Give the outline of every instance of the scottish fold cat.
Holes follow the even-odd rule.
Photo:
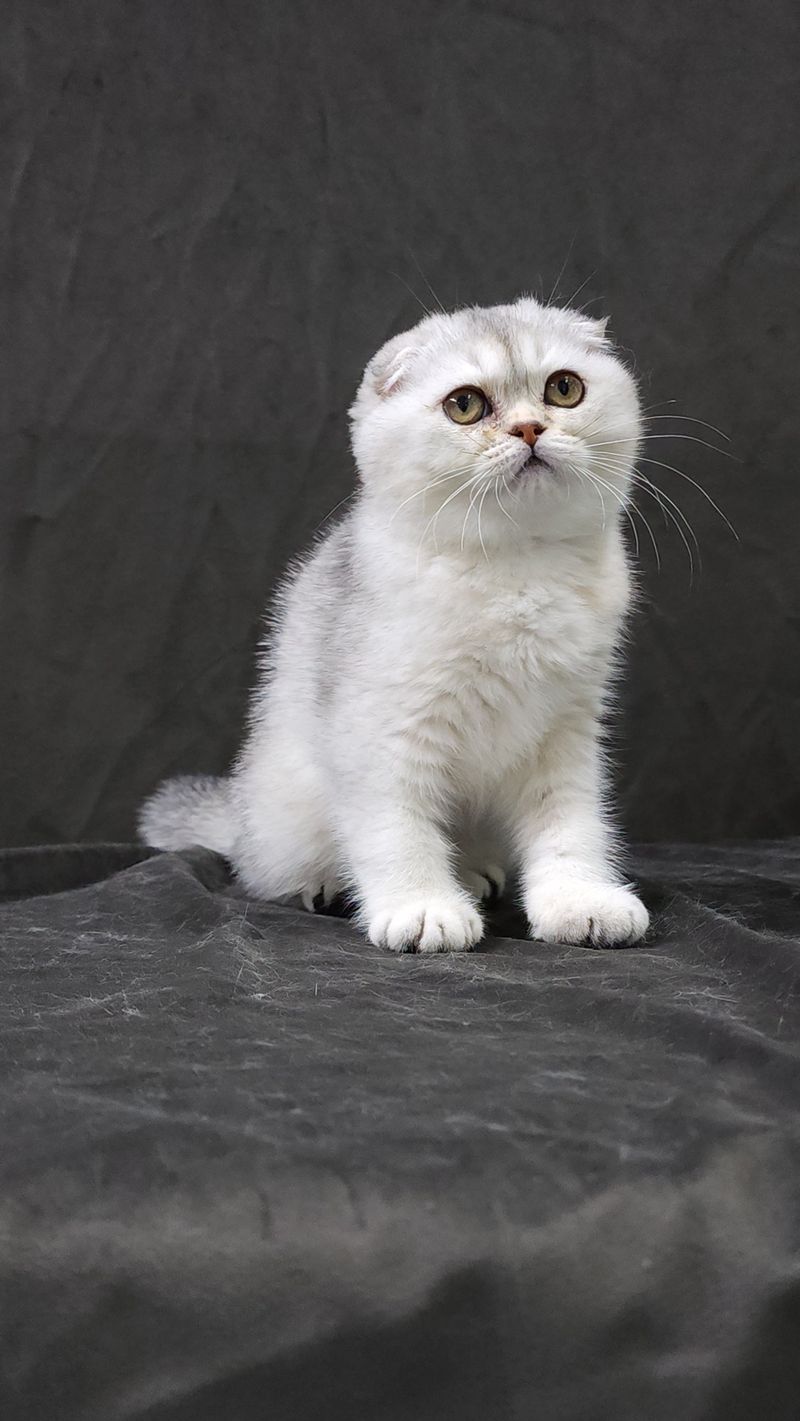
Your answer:
[[[628,501],[642,422],[636,385],[598,320],[525,297],[510,304],[430,315],[383,346],[368,364],[349,416],[360,487],[346,514],[289,573],[278,594],[242,750],[228,778],[182,777],[163,784],[141,809],[140,831],[147,844],[173,850],[200,843],[227,856],[246,891],[268,899],[299,896],[309,909],[347,893],[371,942],[396,951],[436,952],[473,949],[483,934],[481,903],[515,874],[532,936],[554,942],[618,945],[636,942],[648,928],[648,913],[622,875],[610,807],[600,728],[632,588],[620,523]]]

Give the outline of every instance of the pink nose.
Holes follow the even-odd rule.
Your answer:
[[[517,424],[508,431],[510,435],[521,437],[530,448],[534,447],[539,436],[545,432],[545,426],[537,422],[527,422]]]

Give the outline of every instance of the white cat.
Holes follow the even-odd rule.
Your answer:
[[[306,906],[349,892],[371,942],[399,951],[435,952],[472,948],[484,933],[479,904],[517,868],[532,935],[562,943],[626,944],[643,936],[648,912],[619,875],[615,838],[608,816],[599,720],[630,589],[620,523],[641,433],[635,382],[606,339],[604,323],[524,297],[513,304],[432,316],[387,343],[369,364],[349,416],[361,488],[348,514],[289,575],[280,593],[243,751],[228,779],[182,777],[164,784],[143,807],[139,828],[147,844],[174,850],[200,843],[229,857],[245,890],[265,899],[300,894]]]

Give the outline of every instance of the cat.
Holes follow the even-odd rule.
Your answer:
[[[140,834],[150,846],[175,850],[199,843],[228,857],[244,890],[265,900],[299,896],[310,910],[347,893],[371,943],[397,951],[472,950],[484,934],[481,903],[502,890],[514,869],[532,936],[559,944],[628,945],[646,934],[649,914],[621,873],[618,841],[610,816],[601,723],[632,590],[622,530],[642,418],[635,381],[607,338],[605,322],[525,296],[509,304],[429,314],[412,329],[389,340],[369,362],[349,414],[360,485],[348,512],[289,573],[276,600],[272,632],[266,639],[244,747],[229,777],[178,777],[161,786],[140,811]]]

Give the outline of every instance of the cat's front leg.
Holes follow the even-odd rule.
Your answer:
[[[393,774],[388,783],[382,774],[380,790],[374,785],[362,787],[356,799],[344,806],[340,822],[359,907],[359,916],[371,942],[398,952],[436,953],[471,950],[483,935],[483,922],[468,891],[459,882],[453,867],[454,851],[438,821],[433,804],[413,783]]]
[[[523,901],[533,937],[547,941],[612,947],[632,944],[643,937],[649,925],[649,913],[630,887],[624,883],[616,865],[616,845],[606,817],[603,767],[594,724],[562,727],[547,738],[518,793],[515,817],[520,852]]]

